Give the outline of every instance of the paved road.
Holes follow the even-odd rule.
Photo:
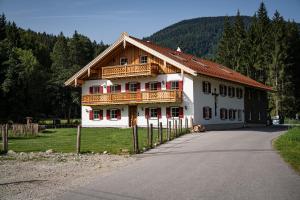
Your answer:
[[[93,183],[69,192],[62,198],[71,200],[82,199],[126,200],[159,199],[185,200],[187,199],[204,200],[235,199],[242,200],[247,199],[256,200],[276,200],[291,199],[300,200],[300,176],[295,173],[280,157],[271,147],[271,140],[283,132],[277,129],[263,128],[254,130],[245,129],[230,131],[213,131],[200,134],[192,134],[186,135],[160,147],[138,156],[139,160],[130,165],[106,175],[99,175]]]

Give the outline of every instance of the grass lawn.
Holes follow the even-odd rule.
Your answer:
[[[300,128],[298,127],[294,127],[296,128],[289,129],[288,132],[282,135],[276,140],[274,145],[286,162],[287,162],[295,169],[299,172],[300,172]]]
[[[76,152],[76,128],[61,128],[59,129],[48,129],[42,133],[35,137],[23,137],[17,138],[9,137],[9,149],[18,152],[30,152],[45,151],[49,149],[52,149],[57,152]],[[116,154],[120,153],[120,149],[127,149],[131,152],[133,151],[132,138],[132,128],[125,129],[113,128],[82,128],[81,137],[81,152],[100,152],[107,151],[110,153]],[[147,130],[144,128],[139,128],[139,145],[140,149],[147,146]],[[157,140],[157,130],[154,130],[153,138],[154,144]],[[163,130],[164,140],[166,137],[166,130]]]

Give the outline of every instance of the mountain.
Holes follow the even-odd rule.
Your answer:
[[[144,38],[144,40],[149,40],[160,45],[174,49],[175,49],[179,46],[184,52],[192,54],[200,57],[204,57],[213,58],[216,51],[217,45],[223,31],[225,16],[220,16],[218,17],[203,17],[185,20],[179,22],[169,26],[159,31],[148,37]],[[241,16],[246,26],[248,26],[251,22],[251,17],[247,16]],[[228,17],[230,22],[233,23],[235,19],[235,16]]]

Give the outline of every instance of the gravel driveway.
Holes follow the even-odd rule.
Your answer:
[[[214,131],[198,134],[190,134],[184,136],[141,155],[137,156],[137,161],[112,173],[103,175],[98,175],[93,182],[77,188],[70,191],[60,198],[73,200],[78,199],[115,199],[170,199],[174,200],[193,199],[197,200],[208,199],[215,200],[224,199],[252,199],[265,200],[300,199],[300,176],[293,171],[280,157],[272,148],[271,141],[283,132],[274,128],[260,128],[258,129],[243,129],[231,131]]]

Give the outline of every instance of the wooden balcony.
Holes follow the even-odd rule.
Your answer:
[[[144,64],[135,64],[125,65],[111,66],[103,67],[102,70],[102,79],[114,79],[126,77],[148,76],[153,76],[157,75],[158,71],[158,65],[154,63],[146,63]]]
[[[182,102],[182,91],[174,90],[163,90],[161,91],[148,91],[136,92],[114,93],[99,94],[83,95],[82,98],[82,105],[103,105],[124,104],[131,104],[152,103],[158,103],[162,102],[169,103],[175,102],[173,103],[178,103]]]

